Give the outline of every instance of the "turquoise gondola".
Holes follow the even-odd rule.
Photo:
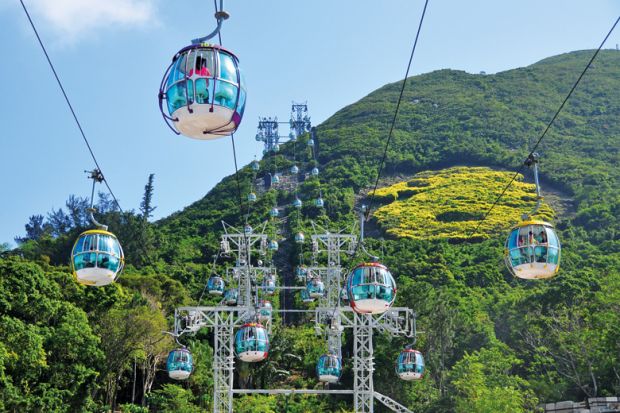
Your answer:
[[[396,284],[389,270],[383,264],[373,262],[371,263],[363,263],[354,268],[347,278],[346,286],[350,305],[353,310],[358,313],[363,313],[380,314],[386,311],[393,304],[396,294]]]
[[[319,381],[324,382],[331,383],[335,383],[339,381],[342,374],[342,361],[337,355],[329,353],[321,355],[317,363],[316,367],[316,371]]]
[[[169,377],[175,380],[184,380],[190,377],[193,370],[193,358],[191,353],[186,347],[181,347],[170,352],[168,356],[166,365]]]
[[[396,365],[396,372],[401,379],[408,381],[421,379],[423,376],[425,371],[425,367],[423,355],[417,350],[406,348],[399,354]]]
[[[265,328],[259,323],[246,323],[238,330],[235,336],[235,352],[238,359],[247,362],[256,362],[264,360],[268,357],[269,347],[269,343],[268,334]]]

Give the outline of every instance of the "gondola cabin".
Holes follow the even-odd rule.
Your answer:
[[[552,225],[543,221],[524,221],[512,229],[505,245],[505,262],[509,270],[514,276],[524,279],[546,279],[554,276],[559,272],[561,249],[560,242]]]
[[[279,210],[276,208],[272,208],[270,211],[270,216],[273,218],[275,218],[279,216]]]
[[[372,262],[370,263],[363,263],[354,268],[347,278],[346,286],[350,305],[355,312],[360,313],[380,314],[386,311],[393,304],[396,294],[396,286],[393,278],[387,267],[379,263]]]
[[[261,322],[266,322],[270,320],[272,316],[273,309],[272,305],[269,301],[265,300],[261,300],[259,303],[257,311],[258,320]]]
[[[252,161],[251,165],[251,169],[255,172],[258,172],[260,169],[260,164],[256,161]]]
[[[275,293],[276,287],[276,280],[274,276],[272,275],[267,275],[263,278],[262,285],[262,290],[264,294],[268,295],[272,295]]]
[[[249,203],[250,202],[253,203],[257,201],[257,197],[255,193],[251,192],[253,193],[249,193],[247,198]]]
[[[318,176],[319,174],[319,169],[316,167],[314,167],[311,171],[311,175],[314,176]]]
[[[425,368],[423,355],[417,350],[406,348],[399,354],[396,365],[396,372],[401,379],[408,381],[421,379],[424,374]]]
[[[224,293],[224,303],[229,306],[233,306],[237,305],[238,301],[238,290],[236,289],[227,289]]]
[[[221,277],[217,276],[211,276],[208,281],[207,284],[207,289],[209,294],[212,295],[219,296],[223,295],[225,288],[225,283],[223,279]]]
[[[297,196],[291,205],[295,208],[301,208],[302,206],[302,202]]]
[[[293,165],[290,170],[290,173],[293,174],[298,174],[299,172],[299,168],[295,165]]]
[[[268,244],[268,249],[271,251],[277,251],[279,247],[279,246],[278,242],[274,240],[270,240]]]
[[[269,343],[267,331],[260,323],[246,323],[237,332],[235,336],[235,352],[238,359],[247,362],[258,362],[267,358],[269,349]]]
[[[319,298],[324,296],[325,290],[324,283],[318,278],[312,278],[312,279],[308,281],[306,285],[306,289],[308,292],[310,297],[313,298]]]
[[[311,297],[308,290],[306,289],[302,289],[300,293],[301,298],[303,303],[310,303],[314,302],[315,299]]]
[[[75,277],[78,282],[85,285],[94,286],[103,286],[113,282],[124,267],[124,256],[123,251],[119,242],[115,235],[107,231],[99,229],[85,231],[81,234],[76,241],[72,249],[71,266]]]
[[[319,381],[329,383],[336,383],[339,381],[342,374],[342,361],[337,355],[333,354],[323,354],[319,359],[316,366],[316,371]]]
[[[300,232],[295,235],[295,242],[299,244],[303,244],[305,240],[305,235],[301,232]]]
[[[319,208],[325,207],[324,206],[324,202],[322,198],[320,197],[315,200],[315,206]]]
[[[298,281],[305,281],[306,279],[307,269],[303,266],[297,266],[295,272],[296,277]]]
[[[161,112],[166,122],[174,132],[195,139],[208,140],[230,135],[235,132],[242,120],[246,101],[246,90],[236,56],[231,52],[217,45],[203,43],[188,46],[182,49],[175,55],[162,80],[159,92],[159,104]]]
[[[166,365],[169,377],[175,380],[184,380],[190,377],[193,370],[193,358],[191,352],[187,348],[183,347],[171,351],[168,356]]]

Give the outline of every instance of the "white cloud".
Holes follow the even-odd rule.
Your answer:
[[[155,0],[26,0],[25,4],[36,17],[41,18],[60,36],[60,40],[72,42],[81,36],[91,36],[102,29],[125,27],[141,27],[153,22],[156,14]]]

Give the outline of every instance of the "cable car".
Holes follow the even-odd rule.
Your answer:
[[[311,146],[310,147],[314,146],[314,141],[313,139],[309,139],[307,142],[307,146]]]
[[[307,272],[307,270],[306,268],[302,266],[298,266],[295,271],[296,278],[300,281],[305,281]]]
[[[334,383],[338,382],[342,374],[342,361],[337,355],[329,353],[321,355],[317,363],[316,367],[316,371],[319,381],[324,382],[330,383]]]
[[[225,283],[223,279],[221,277],[213,275],[209,279],[207,283],[207,289],[209,294],[219,296],[223,295],[225,288]]]
[[[302,202],[297,196],[291,205],[296,208],[301,208],[302,206]]]
[[[260,323],[246,323],[238,330],[235,336],[235,352],[238,359],[247,362],[256,362],[261,361],[267,358],[269,349],[269,343],[267,331]]]
[[[253,231],[253,228],[249,225],[245,225],[244,228],[244,234],[247,235],[251,235]]]
[[[301,298],[303,303],[310,303],[314,302],[314,298],[311,297],[307,289],[302,289],[300,292]]]
[[[308,292],[310,297],[314,298],[318,298],[323,297],[325,291],[324,290],[324,283],[318,278],[312,278],[312,279],[308,281],[306,285],[306,289]]]
[[[279,210],[275,207],[271,209],[269,214],[270,214],[271,217],[275,218],[279,216]]]
[[[270,320],[272,316],[273,308],[271,303],[267,300],[261,300],[258,305],[257,314],[257,315],[259,322],[266,322]]]
[[[230,51],[220,46],[206,43],[198,43],[185,47],[176,53],[161,82],[159,93],[159,105],[161,113],[169,127],[176,133],[196,139],[205,140],[215,139],[233,134],[240,124],[243,116],[246,100],[246,90],[243,77],[239,69],[238,58]]]
[[[295,242],[299,244],[303,244],[305,240],[305,236],[302,232],[298,232],[295,236]]]
[[[320,208],[324,207],[324,202],[321,196],[315,200],[315,206]]]
[[[123,251],[119,242],[115,235],[103,229],[96,229],[83,232],[78,238],[73,246],[71,264],[73,273],[79,283],[91,286],[102,286],[107,285],[113,282],[124,267],[124,256]]]
[[[226,305],[233,306],[237,305],[238,301],[238,290],[236,289],[227,289],[224,293],[224,302]]]
[[[423,377],[425,369],[423,354],[417,350],[407,347],[399,354],[396,365],[396,372],[401,379],[408,381],[421,379]]]
[[[316,167],[314,167],[311,171],[311,175],[314,176],[318,176],[319,174],[319,169]]]
[[[291,131],[288,136],[290,141],[293,142],[297,141],[296,140],[296,137],[294,133]]]
[[[248,198],[247,196],[249,202],[256,202],[257,198],[256,194],[252,192],[248,194]]]
[[[272,275],[268,275],[263,278],[262,285],[262,289],[264,293],[268,295],[272,295],[275,293],[276,287],[276,280],[274,276]]]
[[[268,249],[272,251],[277,251],[279,247],[278,242],[274,240],[270,240],[268,244]]]
[[[251,169],[256,172],[258,172],[260,170],[260,166],[258,162],[255,160],[251,162]]]
[[[347,292],[350,305],[355,312],[362,313],[380,314],[384,312],[393,304],[396,294],[396,286],[393,278],[387,267],[379,263],[372,262],[360,264],[354,268],[347,278]]]
[[[272,184],[276,184],[280,182],[280,179],[278,175],[277,174],[273,174],[271,178],[271,182]]]
[[[347,289],[346,287],[342,287],[340,291],[340,298],[344,303],[348,302],[348,296]]]
[[[193,370],[193,358],[191,353],[186,347],[182,347],[169,352],[166,365],[169,377],[175,380],[184,380],[190,377]]]
[[[293,165],[290,170],[290,173],[293,174],[298,174],[299,170],[299,168],[295,165]]]
[[[560,242],[552,225],[543,221],[530,220],[522,222],[512,229],[505,244],[505,262],[510,272],[515,276],[522,279],[546,279],[554,276],[559,272],[561,249]]]

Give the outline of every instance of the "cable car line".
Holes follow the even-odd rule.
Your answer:
[[[416,48],[427,8],[428,2],[430,0],[426,0],[424,6],[422,14],[419,23],[407,68],[399,96],[386,143],[381,161],[380,160],[377,176],[372,195],[370,198],[368,207],[365,214],[365,218],[367,221],[370,215],[375,195],[386,160],[388,150],[397,118],[400,106],[406,85],[413,58]]]
[[[580,82],[587,71],[595,59],[605,43],[617,25],[620,21],[620,15],[594,53],[566,96],[550,121],[524,161],[516,172],[489,209],[485,214],[473,231],[470,232],[466,238],[470,238],[480,227],[500,200],[505,194],[517,177],[523,170],[526,165],[528,165],[528,161],[534,156],[537,149],[549,130]]]
[[[44,54],[62,93],[84,141],[93,160],[98,171],[101,173],[101,168],[96,158],[93,150],[78,119],[78,118],[65,90],[53,64],[45,47],[33,21],[23,0],[20,0],[20,2]],[[120,211],[122,214],[124,212],[105,177],[102,174],[102,180]]]
[[[234,133],[231,134],[231,139],[233,151],[233,157],[235,169],[235,177],[237,186],[237,190],[239,199],[239,205],[240,217],[244,216],[243,211],[243,200],[239,175],[237,159],[236,148],[235,144]],[[246,224],[247,222],[247,216],[246,218]],[[249,216],[249,211],[248,214]]]

